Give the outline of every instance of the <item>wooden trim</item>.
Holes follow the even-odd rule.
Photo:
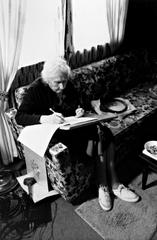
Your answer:
[[[72,53],[67,60],[69,64],[72,69],[79,68],[79,67],[87,65],[91,63],[99,61],[111,56],[111,51],[110,46],[108,43],[104,45],[99,45],[96,47],[92,47],[90,50],[84,49],[84,51],[82,52],[79,51],[75,52]]]

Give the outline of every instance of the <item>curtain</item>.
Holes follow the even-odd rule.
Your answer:
[[[71,1],[73,0],[66,0],[66,14],[65,31],[65,57],[68,61],[71,55],[74,51],[73,44],[73,32],[72,15],[72,3]]]
[[[129,0],[106,0],[106,4],[107,18],[109,31],[110,39],[111,51],[114,52],[118,46],[120,46],[123,40],[125,31],[126,20],[127,16],[127,12],[128,8]]]
[[[7,165],[14,160],[12,159],[18,155],[17,150],[13,135],[11,129],[7,120],[7,116],[5,113],[8,107],[7,96],[8,91],[15,76],[16,72],[18,68],[20,53],[21,49],[25,18],[26,4],[26,0],[0,0],[0,156],[3,165]]]
[[[66,16],[66,0],[63,0],[59,1],[57,0],[58,3],[57,7],[56,11],[57,9],[56,25],[55,29],[57,38],[56,40],[56,44],[57,54],[58,55],[62,57],[64,57],[65,49],[65,32]]]

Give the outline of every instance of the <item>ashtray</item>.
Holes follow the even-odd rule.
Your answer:
[[[144,144],[144,148],[151,154],[157,156],[157,141],[149,141]]]

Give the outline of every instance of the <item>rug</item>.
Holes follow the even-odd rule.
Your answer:
[[[154,204],[152,204],[150,196],[147,193],[136,186],[135,191],[141,196],[141,200],[136,203],[131,203],[125,202],[119,199],[115,199],[114,201],[112,210],[108,212],[103,211],[99,205],[97,198],[85,202],[75,209],[76,213],[87,223],[105,240],[150,240],[154,234],[156,230],[157,226],[157,206],[154,210]]]

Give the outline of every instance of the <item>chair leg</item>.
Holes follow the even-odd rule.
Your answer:
[[[146,189],[146,186],[148,174],[148,168],[146,167],[145,166],[143,170],[142,181],[142,188],[143,190]]]

